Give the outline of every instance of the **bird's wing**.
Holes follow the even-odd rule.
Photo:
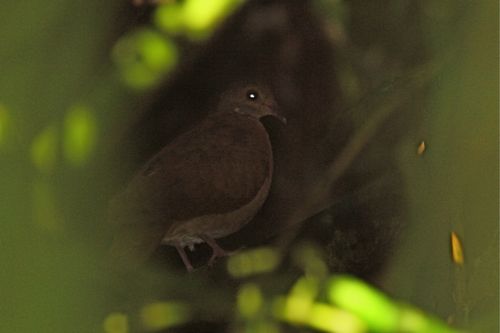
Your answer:
[[[210,214],[222,214],[236,210],[251,201],[256,195],[272,171],[272,153],[268,136],[265,129],[260,122],[237,114],[220,116],[215,114],[188,132],[182,135],[152,158],[134,178],[127,191],[134,200],[138,200],[147,214],[161,216],[166,219],[180,221]]]

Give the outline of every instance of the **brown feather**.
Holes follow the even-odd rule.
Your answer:
[[[247,86],[229,91],[222,98],[217,112],[210,115],[192,129],[181,135],[150,159],[137,174],[124,191],[113,199],[110,207],[111,219],[117,223],[118,228],[110,254],[121,267],[129,261],[132,266],[145,260],[161,242],[177,247],[189,271],[192,267],[182,248],[207,240],[215,247],[213,238],[223,237],[238,230],[252,218],[260,208],[268,195],[273,171],[273,156],[268,134],[259,118],[270,115],[286,122],[275,110],[273,97],[262,90]],[[211,263],[218,256],[226,253],[216,245]]]
[[[236,114],[219,113],[209,117],[198,126],[181,136],[157,154],[149,161],[132,181],[126,191],[128,200],[137,203],[152,216],[161,216],[166,227],[171,220],[180,221],[211,214],[223,214],[240,208],[253,199],[270,173],[272,154],[265,129],[259,120]]]

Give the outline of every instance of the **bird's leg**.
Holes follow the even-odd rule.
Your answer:
[[[177,245],[175,246],[186,268],[188,272],[192,272],[193,271],[193,267],[184,249],[181,245]]]
[[[200,238],[208,244],[212,249],[212,255],[208,263],[208,266],[213,266],[213,265],[218,257],[222,257],[231,255],[232,253],[233,252],[228,252],[223,249],[217,244],[213,238],[206,235],[200,235]]]

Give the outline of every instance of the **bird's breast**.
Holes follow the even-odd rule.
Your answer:
[[[163,224],[165,228],[163,243],[174,245],[190,245],[201,241],[200,234],[216,238],[220,238],[235,232],[252,219],[266,200],[271,185],[273,170],[273,160],[271,144],[266,129],[260,122],[241,115],[211,116],[204,122],[179,137],[157,154],[147,163],[128,188],[128,193],[139,201],[142,208],[156,221],[149,221],[155,224]]]
[[[269,192],[271,183],[271,177],[267,177],[254,199],[240,208],[224,214],[212,214],[198,217],[185,221],[175,221],[166,232],[162,242],[164,244],[173,245],[190,246],[194,244],[203,242],[199,235],[206,235],[215,239],[227,236],[239,230],[255,216],[265,201]]]

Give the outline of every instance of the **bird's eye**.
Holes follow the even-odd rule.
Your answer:
[[[247,91],[247,98],[252,101],[256,101],[259,97],[258,92],[254,90],[251,90]]]

